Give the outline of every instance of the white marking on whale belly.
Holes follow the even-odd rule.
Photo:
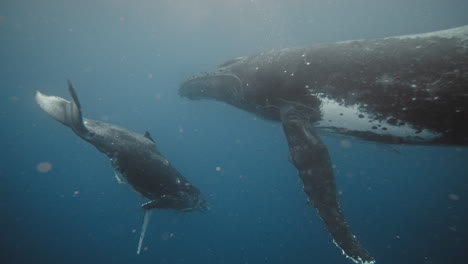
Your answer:
[[[361,111],[359,105],[357,104],[347,106],[339,103],[337,101],[325,98],[321,98],[321,104],[320,108],[322,115],[322,120],[317,123],[315,127],[322,128],[332,128],[340,131],[344,131],[343,133],[355,131],[364,132],[369,132],[380,135],[386,135],[418,141],[429,141],[441,136],[441,134],[427,129],[420,131],[416,129],[410,124],[409,125],[406,121],[404,125],[393,125],[387,122],[393,116],[389,116],[386,120],[376,120],[371,114]],[[401,120],[397,120],[396,124],[402,123]]]

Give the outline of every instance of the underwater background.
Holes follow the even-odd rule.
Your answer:
[[[0,0],[0,263],[318,263],[322,264],[351,263],[332,242],[315,210],[307,203],[297,171],[288,160],[288,147],[280,124],[267,121],[222,103],[211,101],[192,101],[178,97],[177,90],[181,82],[192,74],[212,69],[229,59],[281,48],[352,39],[375,38],[440,30],[468,24],[468,1],[464,0],[354,0],[216,0],[79,0]],[[379,263],[421,263],[425,264],[464,263],[468,246],[468,148],[452,146],[406,146],[377,144],[339,136],[321,135],[329,149],[334,166],[342,207],[355,234]],[[136,250],[143,217],[140,205],[147,200],[134,193],[129,185],[118,184],[107,157],[50,117],[37,106],[33,98],[35,89],[69,99],[66,83],[67,78],[74,82],[85,117],[115,124],[140,133],[150,132],[160,150],[183,175],[203,192],[212,207],[207,213],[178,213],[171,211],[155,211],[149,224],[142,253],[137,255]]]

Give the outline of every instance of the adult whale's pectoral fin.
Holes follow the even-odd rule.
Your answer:
[[[284,131],[286,135],[290,152],[290,159],[297,169],[304,184],[304,190],[308,197],[308,201],[316,208],[320,216],[324,222],[328,231],[332,236],[336,245],[342,249],[344,254],[357,263],[374,263],[374,260],[353,234],[345,219],[343,212],[340,208],[333,171],[328,151],[326,146],[317,135],[309,120],[306,119],[303,109],[287,105],[281,108],[281,117]]]

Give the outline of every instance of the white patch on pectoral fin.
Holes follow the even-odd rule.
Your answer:
[[[121,173],[119,168],[118,163],[116,158],[111,158],[110,160],[112,168],[113,168],[115,178],[116,178],[119,184],[124,184],[125,182],[126,177]]]
[[[123,179],[122,178],[120,173],[114,169],[115,177],[117,180],[119,184],[123,184],[125,183]]]

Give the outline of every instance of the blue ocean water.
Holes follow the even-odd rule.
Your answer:
[[[350,263],[333,244],[315,210],[308,204],[295,168],[288,162],[288,148],[281,126],[221,103],[210,101],[190,101],[176,95],[179,84],[192,74],[211,69],[231,58],[286,47],[341,40],[382,37],[438,30],[468,24],[468,2],[461,0],[416,0],[412,1],[366,0],[347,1],[285,0],[172,0],[93,0],[0,1],[0,212],[0,263]],[[464,263],[468,241],[468,151],[467,147],[390,146],[335,136],[323,135],[333,161],[343,209],[354,232],[379,263],[422,263],[427,264]],[[206,213],[155,212],[149,225],[142,255],[135,254],[143,216],[140,204],[146,202],[127,185],[118,184],[107,158],[43,112],[33,101],[34,89],[67,98],[66,79],[74,81],[85,117],[108,122],[139,132],[150,131],[159,149],[185,176],[205,194],[212,208]]]

